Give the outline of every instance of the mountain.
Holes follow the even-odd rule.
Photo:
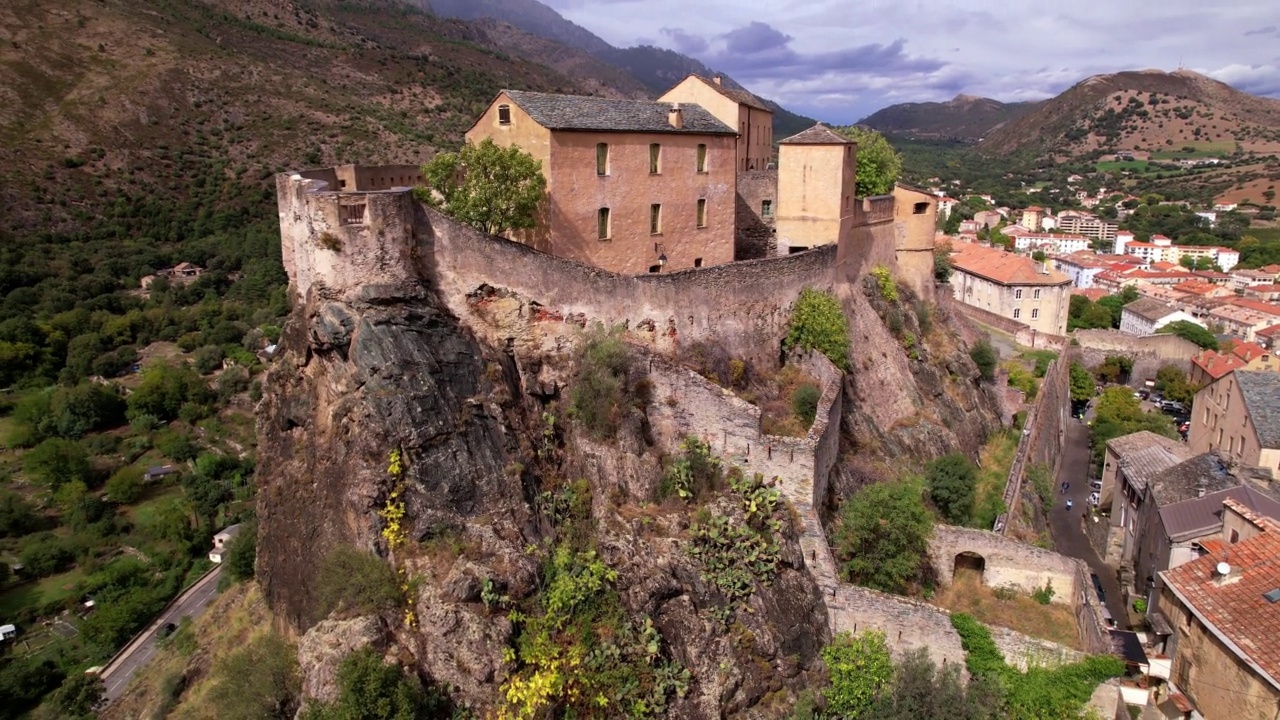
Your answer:
[[[1189,147],[1226,155],[1237,151],[1267,153],[1280,149],[1280,100],[1256,97],[1189,70],[1170,72],[1143,70],[1091,76],[1056,97],[1035,105],[1028,111],[990,132],[980,147],[997,155],[1027,149],[1043,155],[1075,156],[1097,151],[1162,151]]]
[[[168,0],[50,0],[7,4],[0,11],[0,68],[0,197],[8,218],[0,232],[37,228],[44,233],[77,233],[90,227],[95,236],[182,239],[251,218],[273,222],[269,176],[275,170],[302,165],[425,161],[436,148],[453,146],[501,87],[584,93],[591,89],[548,67],[497,52],[485,30],[438,17],[393,0],[317,0],[289,3],[276,0],[237,0],[231,2],[172,2]],[[13,285],[0,281],[0,293]]]
[[[921,138],[940,139],[980,140],[993,130],[1033,110],[1040,103],[1004,103],[993,99],[961,94],[946,102],[903,103],[884,108],[858,122],[886,134]]]
[[[645,45],[626,48],[617,48],[536,0],[417,0],[439,16],[466,20],[495,19],[529,33],[590,54],[624,72],[649,89],[654,98],[692,73],[708,77],[720,74],[727,86],[738,89],[747,89],[729,77],[715,71],[696,59],[671,50]],[[784,138],[813,126],[817,120],[788,111],[776,102],[760,98],[774,113],[774,137]],[[560,69],[581,82],[591,85],[591,81],[579,75],[574,67],[556,65]]]

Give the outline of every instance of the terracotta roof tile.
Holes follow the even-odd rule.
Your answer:
[[[956,245],[952,263],[953,267],[968,274],[978,276],[1005,285],[1039,285],[1046,286],[1067,285],[1071,283],[1070,277],[1056,271],[1044,271],[1041,264],[1025,256],[974,244]]]
[[[1243,367],[1247,364],[1243,359],[1229,354],[1221,354],[1212,350],[1205,350],[1191,358],[1192,363],[1199,367],[1212,378],[1218,379],[1235,370]]]
[[[1161,574],[1166,584],[1183,603],[1199,616],[1209,630],[1229,643],[1228,647],[1244,661],[1253,665],[1273,686],[1280,688],[1280,632],[1280,603],[1269,602],[1263,595],[1280,587],[1280,526],[1268,519],[1261,519],[1263,533],[1231,545],[1202,543],[1209,554]],[[1232,571],[1225,580],[1216,576],[1215,567],[1225,561]],[[1234,500],[1227,500],[1227,504],[1237,506]]]

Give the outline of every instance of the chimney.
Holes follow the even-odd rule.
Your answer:
[[[683,129],[683,113],[678,102],[671,106],[669,113],[669,124],[674,128],[679,129]]]
[[[712,78],[713,82],[717,85],[723,85],[723,76],[717,73]]]

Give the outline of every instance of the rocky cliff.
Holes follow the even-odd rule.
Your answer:
[[[385,558],[401,573],[402,607],[362,625],[361,643],[377,646],[451,693],[456,702],[484,711],[535,666],[531,637],[541,612],[549,618],[562,549],[571,548],[588,562],[574,576],[584,578],[597,559],[608,569],[598,593],[611,623],[601,646],[628,658],[627,636],[647,637],[639,667],[664,681],[651,690],[668,718],[777,717],[822,670],[818,651],[829,637],[827,610],[799,546],[797,519],[783,504],[768,522],[766,560],[754,576],[727,578],[693,550],[708,519],[723,516],[732,528],[758,523],[723,485],[692,503],[659,499],[658,484],[680,444],[661,421],[683,398],[654,396],[645,358],[652,354],[675,358],[694,341],[746,359],[753,369],[776,370],[790,303],[803,285],[826,286],[840,298],[851,323],[853,371],[844,379],[845,417],[833,487],[837,497],[860,482],[859,468],[957,449],[973,451],[996,421],[991,402],[946,318],[912,305],[912,297],[886,302],[873,288],[832,270],[856,265],[842,249],[652,278],[624,278],[584,268],[461,228],[399,194],[365,194],[366,225],[342,225],[326,203],[347,200],[315,194],[313,181],[283,178],[280,187],[286,263],[296,300],[283,340],[284,356],[269,372],[260,409],[259,578],[276,615],[302,634],[325,619],[319,577],[332,550],[350,545]],[[612,437],[601,438],[567,410],[576,383],[581,383],[583,328],[596,322],[620,328],[634,358],[620,377],[628,400],[611,408]],[[332,658],[303,658],[308,693],[322,698],[331,692]],[[323,624],[302,647],[323,647]]]

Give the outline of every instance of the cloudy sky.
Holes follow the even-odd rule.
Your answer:
[[[1012,101],[1050,97],[1089,75],[1124,70],[1190,68],[1253,93],[1280,97],[1280,0],[1158,0],[1073,0],[1061,3],[1032,0],[903,0],[899,2],[826,0],[543,0],[567,17],[617,46],[652,44],[684,52],[735,78],[757,94],[779,101],[788,108],[831,122],[850,123],[884,106],[901,102],[947,100],[962,92]]]

